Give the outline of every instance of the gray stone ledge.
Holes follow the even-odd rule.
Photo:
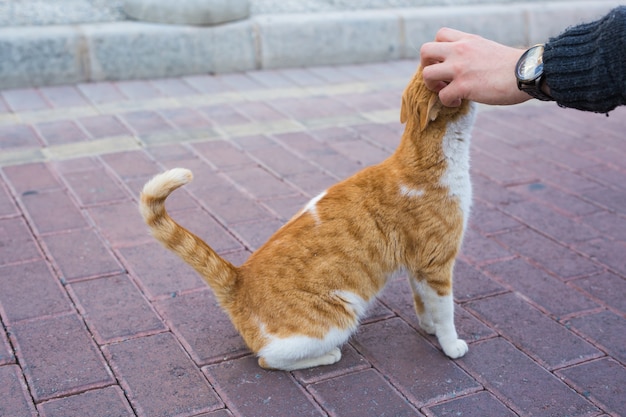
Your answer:
[[[449,26],[479,34],[509,45],[522,46],[544,41],[571,25],[598,18],[621,2],[615,0],[568,3],[521,3],[502,5],[480,5],[452,7],[431,7],[306,14],[262,15],[241,21],[210,27],[178,26],[124,21],[111,23],[64,26],[0,28],[0,89],[63,84],[92,81],[172,77],[196,74],[233,72],[257,69],[373,62],[418,57],[421,44],[432,39],[440,26]]]

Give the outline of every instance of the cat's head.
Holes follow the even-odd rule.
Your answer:
[[[442,104],[439,98],[438,94],[428,89],[425,84],[422,75],[422,69],[421,65],[405,89],[402,98],[401,113],[400,115],[401,123],[406,123],[416,125],[419,131],[423,131],[430,123],[440,118],[449,121],[456,119],[456,117],[467,113],[471,103],[467,100],[463,100],[462,104],[458,107],[447,107]]]

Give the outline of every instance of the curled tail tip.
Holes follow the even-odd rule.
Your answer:
[[[174,168],[159,174],[158,174],[145,184],[142,191],[142,196],[156,197],[157,198],[166,197],[174,190],[190,182],[194,178],[190,170],[183,168]]]

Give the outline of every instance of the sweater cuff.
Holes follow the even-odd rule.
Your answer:
[[[546,43],[543,57],[545,78],[552,97],[562,106],[601,113],[606,113],[620,105],[626,104],[626,6],[620,6],[598,21],[569,28],[563,34],[551,39]]]

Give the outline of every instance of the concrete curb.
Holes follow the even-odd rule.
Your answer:
[[[520,46],[542,42],[573,24],[598,18],[621,2],[614,0],[596,1],[529,3],[353,11],[347,12],[270,15],[259,15],[246,20],[212,27],[177,26],[135,22],[123,22],[66,26],[0,28],[0,89],[66,84],[94,81],[172,77],[196,74],[233,72],[257,69],[365,63],[418,57],[421,44],[432,39],[440,26],[448,26],[479,34],[506,44]]]

